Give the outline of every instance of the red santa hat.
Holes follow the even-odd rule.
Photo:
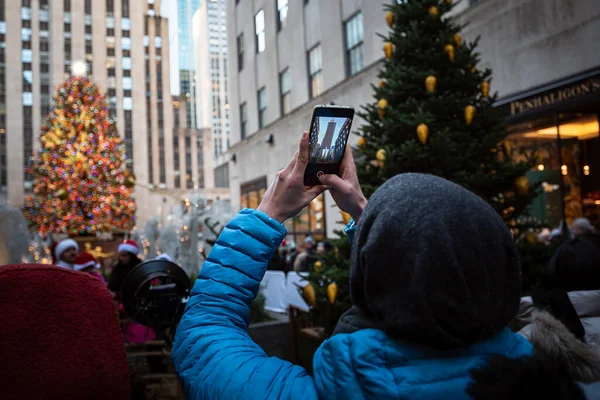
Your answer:
[[[54,249],[53,253],[56,261],[60,260],[61,255],[67,250],[71,248],[75,248],[75,250],[78,250],[78,245],[76,241],[70,238],[67,238],[57,243],[55,248]]]
[[[95,258],[91,253],[83,252],[76,257],[74,264],[74,270],[81,271],[85,269],[90,267],[99,268],[100,266]]]
[[[140,249],[137,243],[133,240],[126,240],[118,246],[118,252],[122,252],[122,251],[134,254],[134,255],[138,255],[140,251]]]

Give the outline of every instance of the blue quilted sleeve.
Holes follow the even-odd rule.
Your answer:
[[[187,399],[319,399],[313,381],[304,369],[274,357],[268,357],[262,349],[251,340],[247,333],[251,306],[270,259],[286,233],[282,225],[261,212],[245,209],[227,224],[209,255],[196,282],[176,334],[172,352],[172,359],[183,386]]]

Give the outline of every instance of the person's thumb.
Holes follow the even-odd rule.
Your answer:
[[[320,182],[325,185],[331,189],[337,190],[341,189],[344,182],[338,175],[332,174],[327,174],[325,175],[321,175],[319,178]]]

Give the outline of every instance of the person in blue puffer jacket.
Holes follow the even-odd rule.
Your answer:
[[[172,352],[174,364],[188,399],[438,399],[442,398],[469,399],[466,391],[471,381],[469,371],[482,366],[493,356],[516,358],[532,356],[533,349],[529,342],[505,327],[518,311],[520,297],[520,266],[515,244],[504,222],[490,206],[474,194],[441,178],[419,174],[403,174],[390,179],[375,192],[368,203],[361,192],[351,151],[346,151],[339,176],[327,175],[320,178],[322,186],[304,187],[303,179],[308,157],[308,135],[304,132],[298,151],[287,167],[278,173],[257,210],[243,209],[227,224],[208,257],[197,280],[177,331]],[[352,242],[350,289],[353,306],[340,320],[333,335],[320,346],[313,360],[314,378],[300,367],[266,354],[247,334],[250,310],[269,261],[286,234],[283,222],[299,212],[324,190],[329,190],[338,207],[353,217],[345,231]]]

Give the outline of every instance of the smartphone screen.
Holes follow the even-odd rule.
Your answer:
[[[309,135],[309,152],[308,157],[309,163],[306,169],[304,180],[305,185],[315,185],[320,183],[318,177],[323,174],[339,174],[340,165],[343,158],[347,142],[351,129],[354,113],[354,109],[350,107],[334,106],[316,106],[313,112]]]

